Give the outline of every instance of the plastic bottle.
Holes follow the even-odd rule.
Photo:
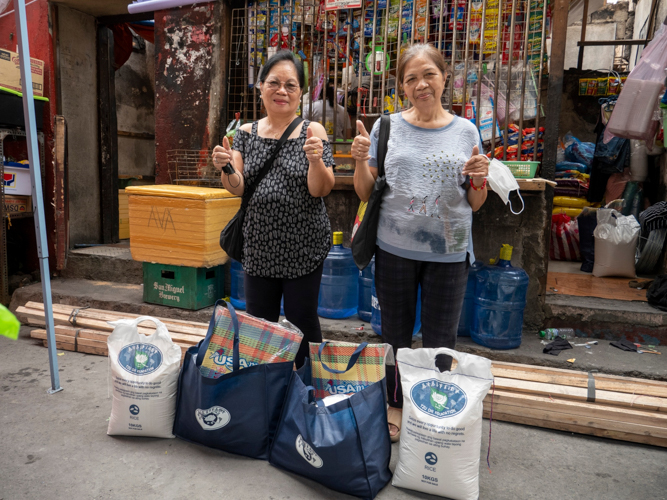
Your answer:
[[[478,260],[471,266],[469,270],[467,286],[458,329],[457,335],[469,337],[472,326],[474,303],[474,299],[476,283],[476,278],[478,273],[484,266],[483,262]]]
[[[526,303],[526,296],[529,280],[527,273],[522,269],[513,267],[510,262],[513,247],[507,244],[502,246],[497,264],[486,266],[478,272],[474,301],[473,322],[471,333],[472,340],[481,345],[495,349],[510,349],[519,347],[521,343],[522,333],[523,316]]]
[[[540,332],[540,337],[545,338],[548,340],[552,340],[559,336],[565,339],[574,337],[574,330],[571,328],[548,328]]]
[[[362,321],[370,322],[372,317],[372,296],[373,274],[372,267],[374,264],[374,257],[368,266],[363,270],[359,270],[359,289],[357,314]]]
[[[356,314],[358,306],[358,269],[353,259],[351,249],[343,247],[343,232],[333,232],[333,246],[325,260],[318,301],[318,313],[321,317],[336,319],[346,318]]]
[[[375,274],[375,261],[370,266],[372,274],[371,297],[372,312],[371,323],[373,331],[378,335],[382,336],[381,321],[381,311],[377,297],[374,278]],[[415,323],[413,330],[413,336],[417,334],[421,329],[421,287],[419,287],[417,299]]]
[[[246,307],[244,285],[244,272],[241,263],[240,263],[232,259],[231,268],[231,291],[230,302],[234,308],[245,310]]]

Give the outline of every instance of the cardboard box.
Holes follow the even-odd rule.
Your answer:
[[[18,53],[0,49],[0,86],[20,92],[22,92],[22,87],[20,75],[20,63]],[[31,58],[31,70],[33,82],[33,92],[35,96],[44,96],[44,62],[37,59]]]
[[[4,200],[4,207],[5,213],[10,215],[26,213],[32,212],[32,203],[31,196],[21,196],[5,195]]]
[[[30,168],[28,164],[15,163],[6,162],[4,166],[4,172],[3,183],[5,195],[9,195],[28,196],[32,194],[32,183],[30,175]]]

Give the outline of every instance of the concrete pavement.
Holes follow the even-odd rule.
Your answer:
[[[108,437],[106,431],[111,406],[107,385],[108,362],[105,357],[68,352],[58,358],[63,391],[54,395],[46,395],[50,385],[47,350],[28,337],[29,328],[24,327],[18,342],[0,338],[0,500],[29,499],[194,499],[222,498],[226,500],[270,499],[277,500],[351,499],[308,480],[279,470],[264,462],[220,452],[179,440]],[[568,500],[667,499],[667,455],[664,449],[499,422],[492,425],[491,474],[485,464],[490,422],[484,420],[480,472],[481,499],[504,500]],[[388,486],[376,497],[381,500],[438,498]],[[396,465],[398,448],[394,444],[391,469]]]

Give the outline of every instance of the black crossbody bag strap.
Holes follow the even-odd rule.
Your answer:
[[[391,123],[390,115],[382,114],[381,119],[378,142],[377,154],[378,172],[378,177],[385,177],[385,169],[384,165],[387,151],[390,129],[390,121]]]
[[[262,168],[254,180],[253,184],[247,187],[243,195],[241,209],[245,210],[256,189],[268,172],[273,164],[274,161],[280,150],[286,141],[298,125],[299,125],[304,121],[302,117],[297,116],[286,129],[282,135],[270,157],[265,162]]]

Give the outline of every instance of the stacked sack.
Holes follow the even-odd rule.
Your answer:
[[[556,183],[553,214],[565,214],[571,217],[577,217],[583,208],[592,205],[586,198],[589,191],[591,166],[594,158],[595,144],[590,142],[582,142],[569,132],[564,138],[558,152],[555,177]]]

